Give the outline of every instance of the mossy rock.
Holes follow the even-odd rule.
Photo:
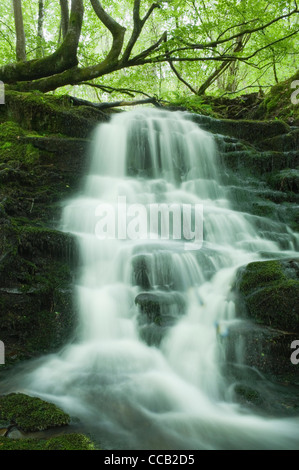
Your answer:
[[[291,102],[291,97],[295,89],[291,88],[291,83],[299,79],[299,70],[293,76],[278,84],[272,87],[258,108],[254,113],[254,118],[263,119],[282,119],[292,125],[299,125],[299,106]]]
[[[284,122],[280,120],[267,121],[249,120],[238,120],[238,121],[227,119],[215,119],[205,116],[191,114],[186,117],[197,123],[206,130],[207,130],[213,133],[225,135],[249,142],[250,144],[262,141],[268,138],[272,138],[276,136],[289,133],[290,127]]]
[[[289,259],[291,260],[257,262],[251,263],[240,269],[237,274],[235,286],[238,297],[237,306],[242,313],[243,307],[250,318],[261,324],[291,332],[299,332],[299,259]]]
[[[269,385],[274,383],[283,385],[282,393],[286,392],[289,396],[291,408],[295,409],[299,390],[299,367],[291,362],[291,355],[293,350],[291,347],[292,342],[298,338],[297,333],[292,333],[267,326],[261,325],[251,321],[243,320],[230,325],[227,336],[221,340],[226,359],[225,368],[232,381],[247,387],[239,389],[238,397],[242,403],[245,400],[253,404],[258,405],[258,396],[250,393],[250,388],[258,392],[262,392],[260,396],[266,398],[262,390],[263,386],[267,386],[269,380]],[[275,405],[270,403],[266,400],[262,405],[265,407]],[[286,385],[291,387],[290,393],[285,389]],[[241,354],[242,365],[240,368],[240,355]],[[262,389],[258,386],[262,385]]]
[[[44,401],[39,398],[30,396],[20,393],[13,393],[4,396],[0,396],[0,419],[7,420],[16,425],[25,432],[40,431],[50,428],[69,424],[70,420],[69,415],[62,411],[55,405]]]
[[[23,358],[29,358],[41,353],[52,352],[65,344],[73,333],[76,320],[76,310],[73,300],[74,289],[73,285],[74,267],[77,263],[77,247],[74,239],[71,235],[44,227],[31,225],[27,219],[20,220],[9,218],[3,225],[0,234],[0,308],[1,340],[6,344],[6,361],[7,367],[11,361]]]
[[[50,438],[46,440],[44,439],[22,439],[16,440],[4,437],[0,437],[0,450],[95,450],[95,446],[93,442],[86,436],[82,434],[76,433],[71,433]]]
[[[12,121],[4,121],[0,126],[0,162],[8,163],[9,168],[12,162],[17,160],[24,165],[31,166],[35,164],[39,161],[39,153],[38,149],[34,147],[31,143],[26,142],[22,140],[25,134],[24,130],[17,124]]]
[[[251,387],[243,384],[237,384],[234,389],[234,392],[237,398],[241,403],[259,406],[263,404],[263,399],[261,395],[258,391]]]
[[[258,147],[263,150],[271,149],[282,152],[295,151],[298,149],[299,143],[299,130],[297,128],[286,134],[275,136],[269,139],[266,139],[258,143]]]
[[[62,96],[57,96],[49,95],[37,92],[25,93],[10,90],[6,90],[5,105],[0,107],[0,121],[9,120],[16,122],[24,129],[41,133],[63,134],[72,137],[87,137],[95,127],[95,123],[107,121],[109,114],[99,110],[86,106],[74,106],[72,98],[66,95]]]
[[[282,191],[290,191],[296,193],[294,194],[299,194],[299,169],[285,169],[277,173],[273,174],[269,179],[269,184],[276,189]]]

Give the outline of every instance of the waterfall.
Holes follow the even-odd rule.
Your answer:
[[[298,448],[299,436],[298,418],[264,418],[234,402],[230,379],[225,375],[225,351],[223,339],[232,326],[238,325],[231,289],[237,268],[252,261],[261,259],[260,252],[279,253],[280,249],[277,243],[258,233],[247,214],[233,210],[223,184],[216,146],[213,136],[185,117],[185,113],[142,109],[114,115],[109,123],[99,125],[94,136],[90,169],[78,196],[68,201],[63,211],[62,230],[76,234],[80,249],[80,262],[76,292],[80,315],[76,340],[57,354],[44,357],[22,379],[23,390],[56,403],[88,425],[107,448],[130,449],[285,449]],[[240,345],[240,364],[243,349]]]

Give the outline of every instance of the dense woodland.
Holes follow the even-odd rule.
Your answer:
[[[206,92],[213,95],[233,97],[240,93],[258,92],[262,94],[267,92],[270,87],[294,75],[298,67],[296,60],[299,27],[297,2],[293,0],[261,1],[249,0],[187,0],[152,1],[126,0],[119,2],[92,0],[35,0],[15,0],[0,3],[0,79],[11,88],[16,90],[64,93],[71,91],[73,95],[97,101],[102,101],[146,95],[160,99],[175,101],[199,100]],[[71,85],[79,85],[74,91]]]

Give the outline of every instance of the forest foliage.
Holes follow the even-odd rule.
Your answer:
[[[113,98],[139,96],[154,96],[159,99],[172,99],[185,95],[201,96],[208,90],[208,94],[234,96],[240,93],[255,91],[266,92],[268,88],[293,75],[298,68],[296,44],[298,40],[299,25],[298,6],[295,0],[277,0],[273,2],[266,0],[158,0],[154,2],[146,0],[124,0],[117,2],[110,0],[11,0],[0,3],[0,80],[13,89],[21,91],[68,92],[71,88],[73,95],[102,101]]]

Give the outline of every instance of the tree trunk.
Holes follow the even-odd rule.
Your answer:
[[[69,7],[68,0],[60,0],[61,14],[61,30],[63,39],[65,38],[68,30],[69,20]]]
[[[37,41],[36,58],[38,59],[43,57],[44,56],[43,49],[43,32],[44,12],[44,0],[39,0],[38,9],[38,22],[37,37]]]
[[[16,58],[18,62],[21,61],[26,61],[26,47],[25,34],[23,20],[22,7],[21,0],[13,0],[13,5],[15,25],[16,37]]]
[[[68,30],[65,38],[63,42],[55,52],[49,56],[36,60],[25,62],[20,62],[16,64],[9,64],[4,66],[0,66],[0,80],[9,84],[19,81],[29,81],[36,80],[43,77],[49,77],[70,70],[78,64],[77,51],[81,30],[84,11],[83,0],[72,0],[72,5]],[[17,1],[21,0],[13,0]]]
[[[230,63],[231,62],[223,62],[207,79],[199,88],[197,92],[198,95],[201,95],[205,93],[205,92],[216,79],[221,75],[222,75],[225,70],[229,67]]]

